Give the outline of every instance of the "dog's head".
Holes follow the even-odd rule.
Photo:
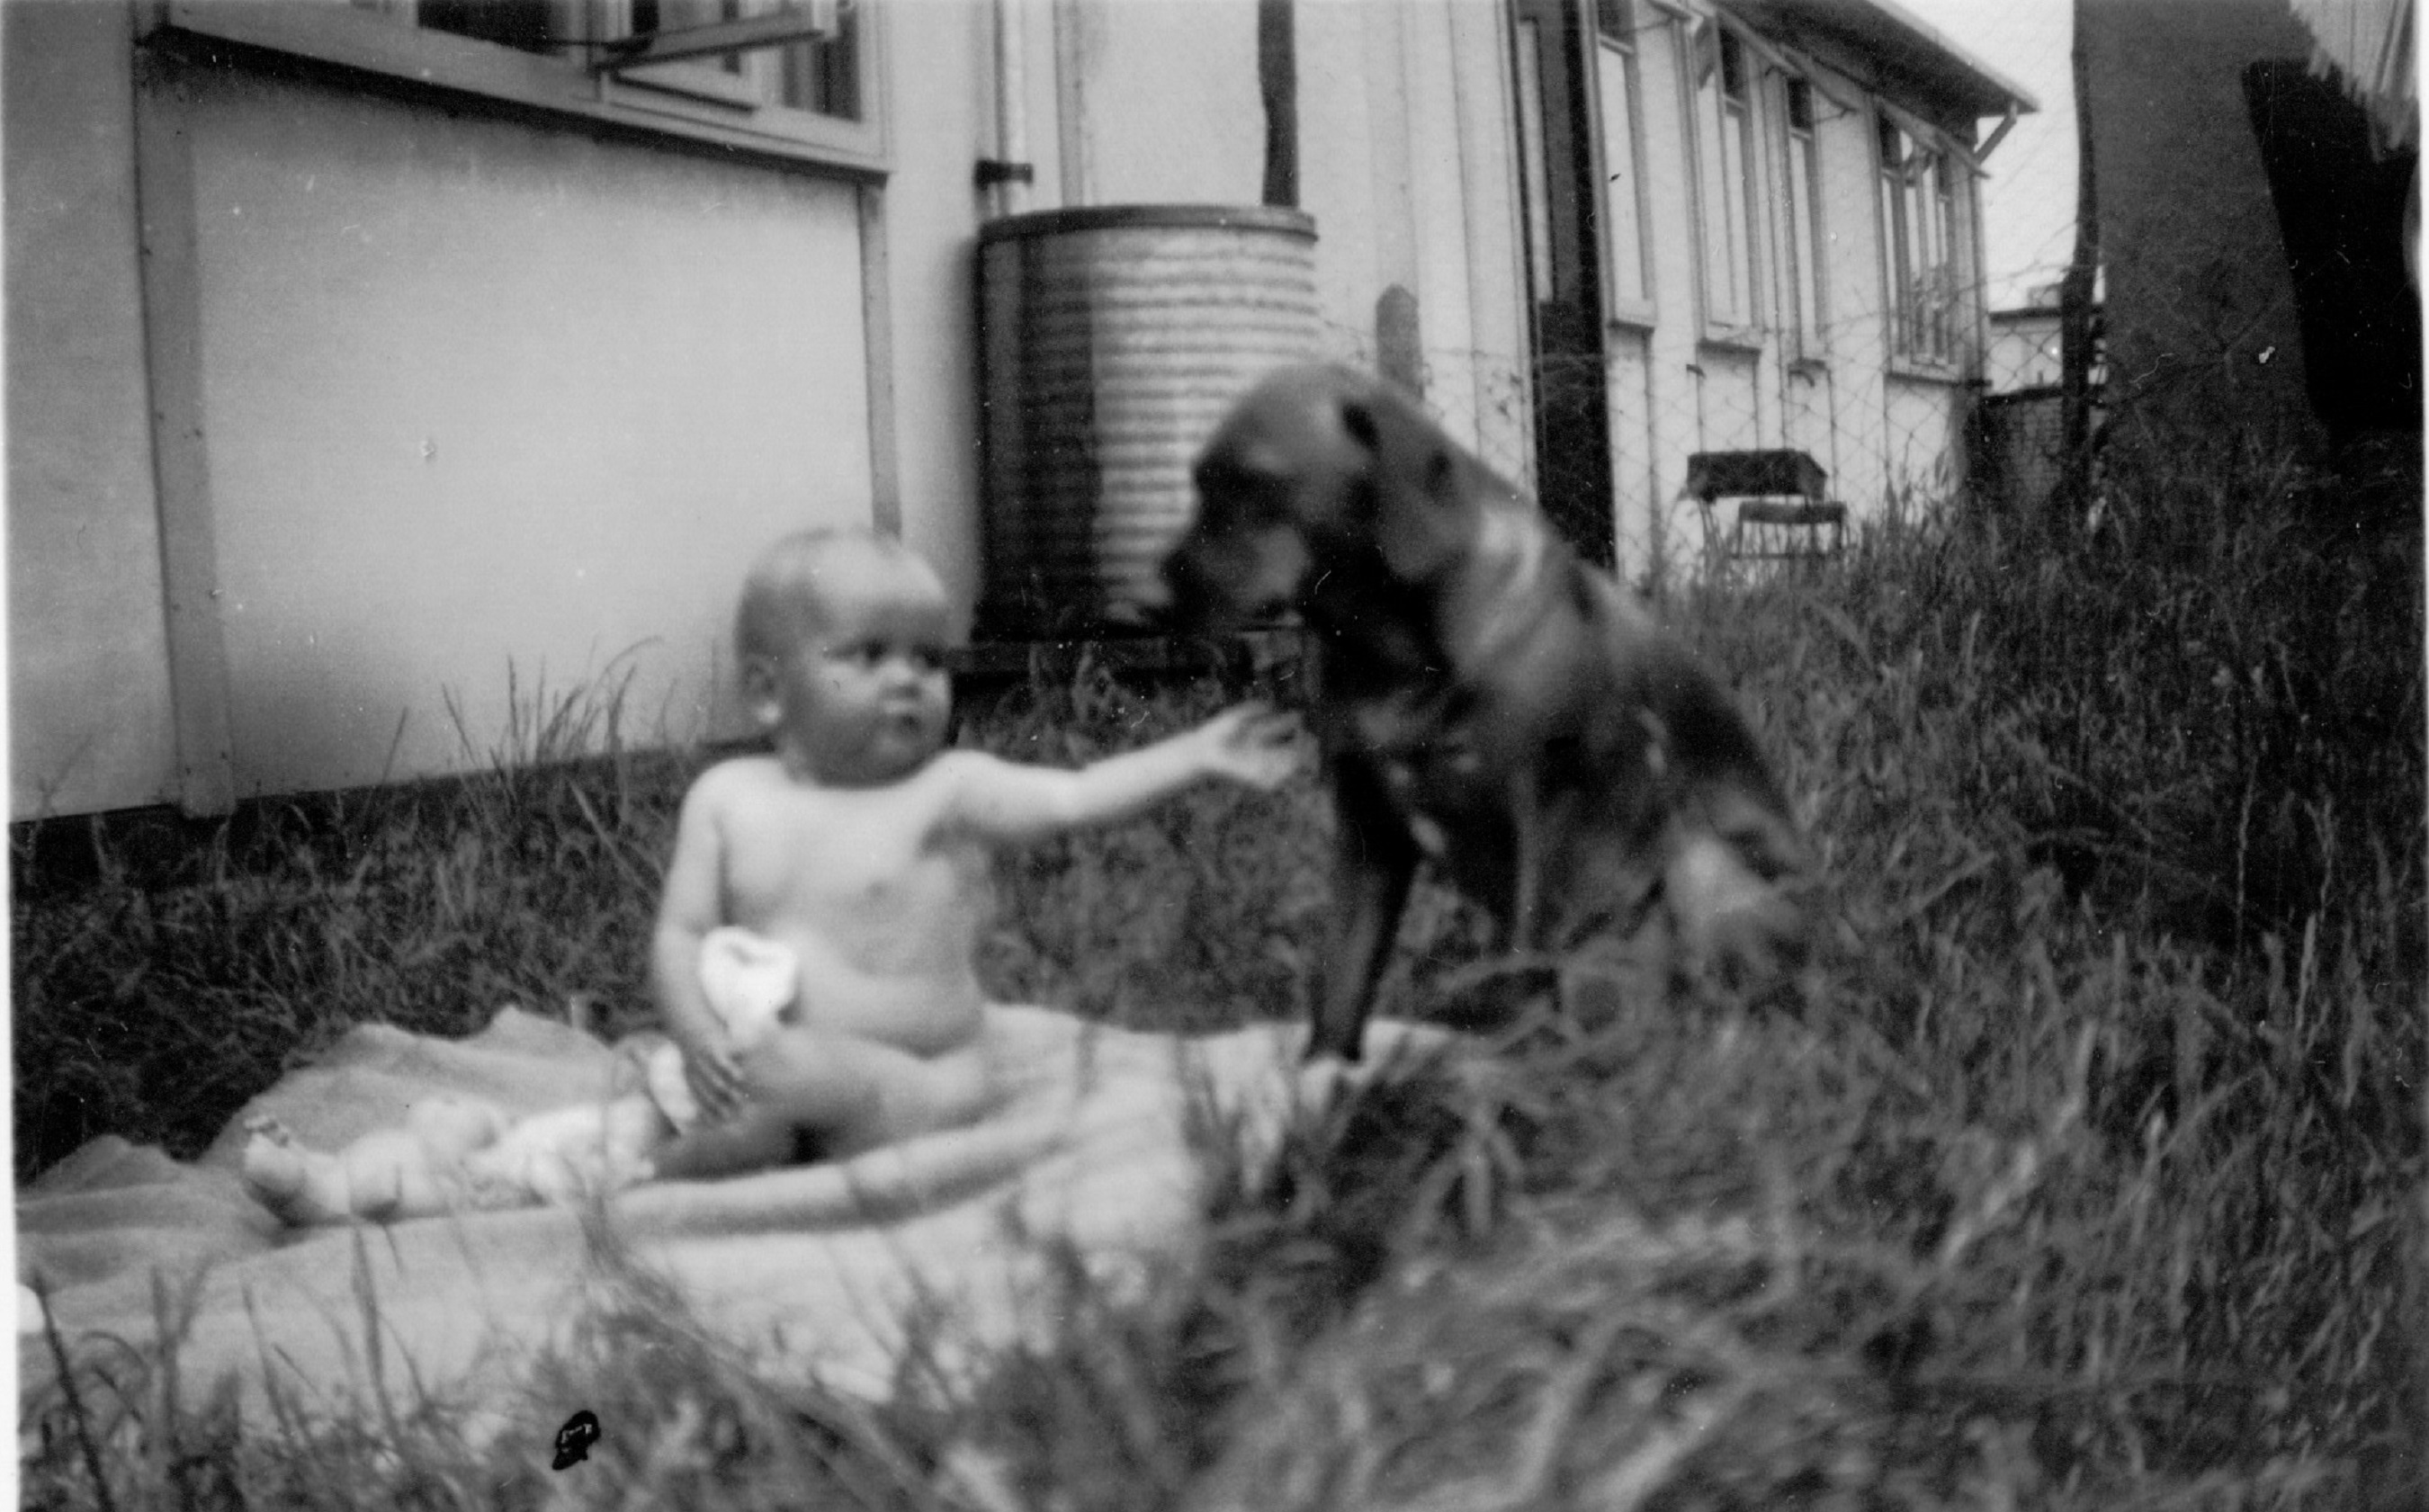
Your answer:
[[[1322,583],[1341,593],[1391,584],[1417,585],[1462,555],[1476,528],[1476,500],[1510,490],[1446,436],[1409,396],[1382,380],[1340,366],[1314,365],[1283,369],[1264,379],[1234,406],[1201,452],[1193,471],[1199,505],[1194,524],[1164,563],[1175,617],[1184,623],[1226,623],[1304,607]]]

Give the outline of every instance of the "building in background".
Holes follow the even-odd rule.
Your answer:
[[[1992,311],[1988,318],[1991,335],[1984,366],[1984,392],[1978,406],[1970,496],[1975,504],[2020,518],[2047,507],[2065,484],[2067,452],[2060,286],[2051,285],[2033,290],[2033,302],[2024,307]],[[2094,435],[2104,421],[2099,410],[2106,372],[2096,357],[2087,386]],[[2096,353],[2099,314],[2096,304],[2090,315]]]
[[[748,557],[780,531],[826,521],[898,528],[973,603],[988,575],[974,258],[983,225],[1019,208],[1289,202],[1313,221],[1315,350],[1401,372],[1463,443],[1533,485],[1580,546],[1639,575],[1701,548],[1679,491],[1691,452],[1779,446],[1809,452],[1858,517],[1954,485],[1983,347],[1978,128],[2033,102],[1894,5],[1845,0],[1429,0],[1373,7],[1232,0],[1173,8],[1099,0],[707,4],[707,0],[131,0],[0,5],[0,146],[6,171],[12,816],[19,819],[166,803],[207,814],[254,796],[378,783],[546,753],[532,733],[599,688],[620,691],[627,739],[681,743],[740,729],[724,676],[729,605]]]
[[[1988,391],[1994,394],[2025,389],[2055,388],[2060,381],[2060,316],[2055,286],[2034,291],[2033,302],[2022,307],[1991,310],[1988,316],[1990,341],[1985,356],[1983,379]]]

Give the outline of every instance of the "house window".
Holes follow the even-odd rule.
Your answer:
[[[1957,294],[1953,245],[1953,184],[1947,156],[1885,117],[1878,123],[1884,271],[1888,285],[1892,355],[1908,361],[1941,366],[1953,361]]]
[[[1799,358],[1821,361],[1826,354],[1824,277],[1821,259],[1826,242],[1822,233],[1818,156],[1815,145],[1814,94],[1809,80],[1788,76],[1783,81],[1783,159],[1788,232],[1785,250],[1792,265],[1786,283],[1791,307],[1787,323]]]
[[[554,54],[587,62],[635,37],[783,15],[792,8],[783,0],[351,0],[355,6],[431,30],[474,38],[528,52]],[[627,81],[743,107],[768,106],[849,120],[859,119],[853,7],[834,6],[829,36],[623,70],[619,76]]]
[[[1737,332],[1754,324],[1756,278],[1752,189],[1752,107],[1748,64],[1743,44],[1727,29],[1708,22],[1697,39],[1694,73],[1695,147],[1705,320],[1709,325]]]
[[[867,173],[888,167],[874,33],[881,20],[867,0],[346,0],[339,4],[228,3],[224,0],[156,0],[155,24],[163,40],[188,35],[269,49],[339,68],[393,74],[428,88],[486,97],[520,107]]]
[[[1596,75],[1601,134],[1608,304],[1612,312],[1651,316],[1652,294],[1645,241],[1645,215],[1642,161],[1641,96],[1637,67],[1634,0],[1596,0]]]

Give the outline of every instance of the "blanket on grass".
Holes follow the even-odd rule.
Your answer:
[[[701,1325],[762,1370],[876,1402],[891,1395],[916,1338],[921,1371],[970,1370],[1005,1346],[1049,1341],[1074,1260],[1111,1296],[1132,1296],[1197,1254],[1211,1173],[1225,1167],[1251,1178],[1273,1159],[1294,1109],[1334,1093],[1341,1067],[1302,1067],[1303,1027],[1267,1024],[1201,1038],[1124,1031],[1040,1008],[992,1006],[985,1026],[1008,1094],[987,1119],[850,1159],[718,1181],[639,1185],[586,1212],[547,1206],[463,1213],[383,1226],[285,1228],[238,1180],[246,1119],[271,1114],[313,1148],[333,1149],[371,1130],[397,1126],[413,1101],[440,1093],[487,1098],[517,1116],[603,1098],[620,1090],[616,1048],[565,1025],[508,1008],[474,1037],[453,1041],[365,1026],[250,1104],[191,1165],[108,1136],[89,1144],[26,1188],[16,1206],[20,1283],[40,1277],[71,1356],[99,1338],[157,1350],[163,1307],[190,1313],[175,1343],[177,1375],[192,1391],[231,1376],[249,1417],[277,1401],[328,1413],[441,1393],[465,1400],[511,1387],[537,1351],[562,1342],[607,1277],[602,1234],[628,1265],[670,1283]],[[1412,1025],[1372,1025],[1365,1067],[1429,1053],[1443,1038]],[[48,1338],[20,1329],[20,1371],[28,1406],[54,1377]]]

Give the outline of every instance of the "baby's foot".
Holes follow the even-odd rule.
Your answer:
[[[289,1129],[275,1116],[265,1113],[257,1113],[246,1119],[242,1126],[247,1134],[255,1139],[266,1140],[281,1146],[293,1146],[297,1142]]]
[[[302,1147],[284,1126],[266,1116],[246,1121],[249,1138],[241,1159],[240,1175],[250,1192],[290,1224],[340,1223],[353,1217],[346,1204],[344,1176],[336,1158]]]

